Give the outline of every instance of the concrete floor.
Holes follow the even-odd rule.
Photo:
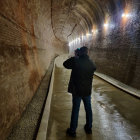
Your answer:
[[[83,127],[85,123],[85,113],[83,104],[81,101],[81,104],[79,116],[79,121],[77,131],[77,136],[74,140],[140,140],[140,100],[128,94],[127,94],[115,87],[95,76],[93,82],[92,100],[93,114],[93,134],[91,135],[87,135],[84,131]],[[49,122],[47,136],[47,140],[70,140],[74,138],[67,137],[65,132],[68,127],[69,127],[71,112],[72,105],[71,100],[71,94],[67,93],[67,87],[69,79],[70,71],[67,70],[63,68],[56,68],[55,75],[54,88],[52,100],[50,117]]]

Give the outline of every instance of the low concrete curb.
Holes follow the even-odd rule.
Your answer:
[[[101,73],[95,72],[95,75],[106,81],[111,84],[117,87],[126,92],[139,98],[140,98],[140,90],[138,90],[127,85],[111,77]]]
[[[36,139],[37,140],[46,140],[47,134],[48,123],[50,114],[51,101],[53,90],[53,84],[54,78],[55,66],[55,62],[54,60],[54,64],[51,80],[49,90],[48,95],[45,106],[42,118],[39,129]]]

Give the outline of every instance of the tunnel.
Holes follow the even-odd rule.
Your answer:
[[[0,2],[0,140],[30,140],[34,139],[63,140],[68,139],[64,134],[66,128],[56,127],[61,124],[67,128],[69,121],[63,121],[70,117],[71,107],[71,96],[63,92],[67,92],[67,85],[69,80],[70,72],[65,69],[61,64],[68,58],[74,55],[74,50],[83,46],[87,46],[89,50],[89,57],[95,63],[97,68],[93,80],[93,113],[96,115],[93,118],[93,136],[85,136],[82,126],[83,122],[84,111],[82,108],[79,123],[80,127],[77,139],[90,140],[139,140],[140,138],[140,76],[140,0],[2,0]],[[48,122],[41,125],[43,121],[43,115]],[[57,106],[63,109],[61,111],[57,110]],[[103,114],[99,113],[105,110],[107,113]],[[115,115],[108,118],[109,113]],[[121,114],[121,119],[116,118]],[[39,136],[43,133],[46,136]],[[57,121],[54,125],[53,120]],[[68,116],[63,115],[68,113]],[[107,108],[107,101],[109,102]],[[64,113],[61,112],[65,109]],[[120,113],[115,112],[116,110]],[[58,115],[60,114],[62,118]]]

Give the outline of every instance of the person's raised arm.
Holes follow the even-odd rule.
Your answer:
[[[72,57],[68,59],[63,63],[63,66],[68,69],[72,69],[73,68],[74,60],[76,58]]]

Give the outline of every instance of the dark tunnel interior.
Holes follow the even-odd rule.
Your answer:
[[[72,54],[75,49],[85,45],[89,47],[91,60],[94,60],[97,66],[97,71],[112,77],[122,82],[127,85],[140,90],[139,82],[140,82],[140,0],[5,0],[0,2],[0,135],[1,139],[5,139],[9,134],[12,128],[21,117],[23,112],[32,99],[41,81],[54,58],[59,55],[67,53]]]

